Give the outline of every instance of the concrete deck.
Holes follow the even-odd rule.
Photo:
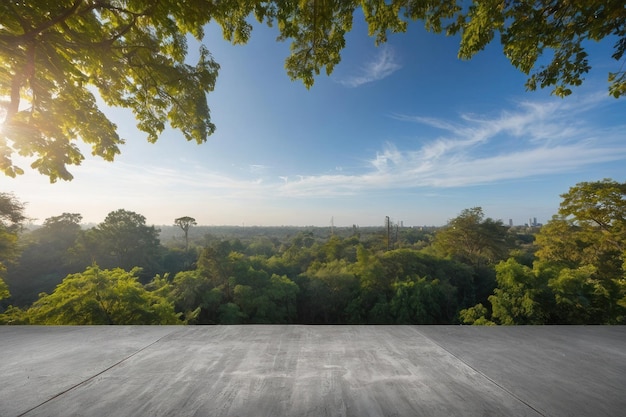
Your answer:
[[[626,416],[626,327],[511,327],[425,326],[229,326],[15,327],[0,327],[0,416],[237,416],[241,417],[280,416]]]

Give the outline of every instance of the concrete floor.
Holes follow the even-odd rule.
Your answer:
[[[199,327],[184,326],[30,327],[0,327],[0,417],[19,416],[317,416],[626,416],[626,327],[480,327],[458,326],[281,326],[221,326]]]

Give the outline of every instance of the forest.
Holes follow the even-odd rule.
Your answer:
[[[159,228],[147,225],[143,215],[122,209],[109,213],[99,225],[83,226],[80,213],[64,213],[47,219],[38,227],[28,226],[23,204],[15,195],[0,193],[0,324],[82,325],[95,324],[444,324],[505,325],[566,324],[624,324],[626,320],[626,183],[606,179],[599,181],[578,183],[561,196],[560,209],[545,226],[510,226],[486,216],[481,207],[466,208],[442,227],[420,228],[389,224],[378,227],[199,227],[191,216],[174,219],[172,225]]]

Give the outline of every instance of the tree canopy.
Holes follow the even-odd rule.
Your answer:
[[[620,61],[626,51],[626,10],[621,0],[564,1],[560,0],[519,1],[485,0],[442,0],[432,1],[398,0],[391,1],[377,0],[322,0],[305,2],[256,2],[256,15],[259,20],[277,24],[280,31],[279,40],[291,39],[291,54],[286,61],[286,70],[293,79],[302,79],[306,86],[313,85],[313,78],[324,66],[329,74],[340,60],[340,53],[345,45],[345,33],[351,30],[355,10],[361,8],[371,34],[378,43],[386,41],[389,33],[404,32],[412,21],[423,21],[426,29],[433,32],[460,36],[459,59],[469,59],[482,50],[499,34],[504,53],[514,66],[526,74],[530,74],[526,86],[529,90],[553,86],[553,93],[559,96],[571,95],[570,87],[580,85],[590,68],[585,42],[610,38],[614,43],[613,59]],[[616,98],[626,93],[626,72],[623,65],[616,63],[614,72],[608,72],[609,92]]]
[[[39,293],[46,292],[52,292],[66,275],[82,270],[92,263],[92,259],[87,259],[83,262],[77,262],[74,250],[74,246],[82,231],[80,224],[82,216],[76,213],[64,213],[46,219],[41,227],[21,234],[18,243],[21,249],[19,259],[12,263],[7,271],[6,282],[12,290],[12,302],[18,304],[31,303],[37,299]]]
[[[503,225],[501,220],[485,219],[482,207],[476,207],[463,210],[460,215],[449,221],[447,227],[436,234],[434,245],[444,256],[451,256],[476,266],[483,264],[493,263],[504,258],[508,255],[507,228]]]
[[[578,183],[562,196],[559,212],[536,235],[535,244],[537,248],[532,269],[511,258],[496,265],[497,287],[489,298],[492,310],[489,321],[489,310],[483,305],[478,305],[460,312],[461,319],[467,323],[484,324],[496,323],[503,324],[610,324],[623,323],[626,318],[626,233],[626,184],[606,179],[599,181]]]
[[[609,40],[615,42],[612,58],[621,61],[626,51],[626,11],[621,0],[562,1],[558,0],[519,1],[485,0],[468,2],[461,0],[418,1],[414,0],[339,0],[279,1],[145,0],[44,0],[0,3],[0,117],[3,125],[0,131],[0,168],[6,175],[15,176],[25,171],[13,161],[16,154],[32,158],[31,167],[54,181],[73,179],[67,166],[80,164],[84,157],[78,145],[79,140],[90,146],[92,154],[110,161],[119,153],[124,140],[118,134],[115,126],[97,105],[96,92],[107,105],[130,109],[149,141],[155,142],[167,124],[181,131],[186,139],[202,143],[215,131],[205,95],[214,88],[219,67],[205,46],[200,46],[198,62],[187,63],[187,35],[203,40],[203,25],[215,20],[222,28],[225,38],[234,43],[245,43],[251,34],[250,14],[259,21],[278,28],[278,41],[289,41],[292,47],[284,65],[288,75],[310,87],[322,69],[329,75],[340,61],[346,35],[352,28],[354,16],[360,10],[376,43],[386,42],[389,33],[404,32],[411,21],[423,21],[427,30],[460,36],[459,58],[468,59],[491,43],[498,33],[505,54],[514,66],[529,75],[527,89],[550,87],[557,96],[570,95],[572,86],[579,86],[590,69],[586,47],[589,41]],[[616,97],[626,94],[626,69],[616,62],[615,70],[608,75],[609,93]]]
[[[503,226],[501,221],[487,218],[480,207],[465,209],[445,227],[424,229],[416,241],[415,228],[401,227],[393,248],[388,248],[384,226],[355,228],[256,228],[197,226],[199,232],[219,233],[192,240],[189,250],[181,250],[179,225],[167,226],[170,238],[160,235],[154,227],[145,226],[145,217],[127,210],[112,211],[100,225],[83,231],[80,214],[66,213],[46,219],[42,227],[19,228],[21,203],[9,194],[0,197],[0,224],[13,234],[12,247],[19,246],[21,255],[13,257],[6,272],[6,286],[0,280],[0,324],[188,323],[192,324],[283,323],[320,324],[450,324],[461,322],[475,324],[626,324],[626,238],[625,234],[626,196],[623,183],[607,180],[578,183],[563,195],[558,215],[542,227]],[[4,216],[6,206],[17,208],[17,212]],[[0,245],[0,261],[7,258]]]
[[[174,223],[182,229],[184,233],[185,239],[185,249],[188,250],[189,245],[188,234],[190,227],[198,224],[194,218],[188,216],[183,216],[185,217],[175,218]]]
[[[12,155],[16,153],[35,158],[31,166],[54,181],[72,179],[66,165],[78,165],[84,158],[76,143],[78,138],[90,146],[93,154],[112,161],[124,140],[118,136],[115,126],[96,104],[95,90],[108,106],[126,107],[133,111],[139,129],[147,133],[148,141],[155,142],[167,123],[183,132],[186,139],[204,142],[214,129],[207,104],[205,94],[213,89],[219,67],[205,47],[200,47],[199,60],[194,66],[187,63],[187,33],[201,39],[203,26],[212,14],[210,1],[169,1],[116,0],[104,1],[70,0],[29,2],[1,2],[0,7],[1,20],[0,31],[0,95],[2,101],[4,124],[0,138],[0,167],[9,177],[22,173],[23,169],[13,164]]]
[[[137,281],[136,270],[128,272],[118,268],[110,270],[102,270],[93,265],[81,273],[69,275],[56,288],[51,294],[42,294],[32,307],[24,312],[11,311],[23,324],[85,325],[108,324],[180,324],[178,316],[170,302],[155,292],[148,291]]]
[[[18,232],[22,224],[27,219],[24,215],[24,204],[12,195],[7,193],[0,193],[0,300],[9,296],[8,288],[2,278],[6,270],[6,263],[14,260],[17,255],[17,244]]]
[[[82,235],[72,251],[84,262],[88,260],[94,261],[99,265],[106,268],[119,267],[129,270],[137,265],[143,269],[142,273],[149,277],[157,263],[160,250],[159,230],[152,226],[146,225],[146,220],[143,215],[123,209],[119,209],[109,213],[102,222]]]

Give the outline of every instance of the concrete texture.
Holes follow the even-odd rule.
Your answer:
[[[220,326],[12,327],[0,327],[0,417],[13,416],[359,416],[626,416],[626,327],[509,327],[417,326]]]

